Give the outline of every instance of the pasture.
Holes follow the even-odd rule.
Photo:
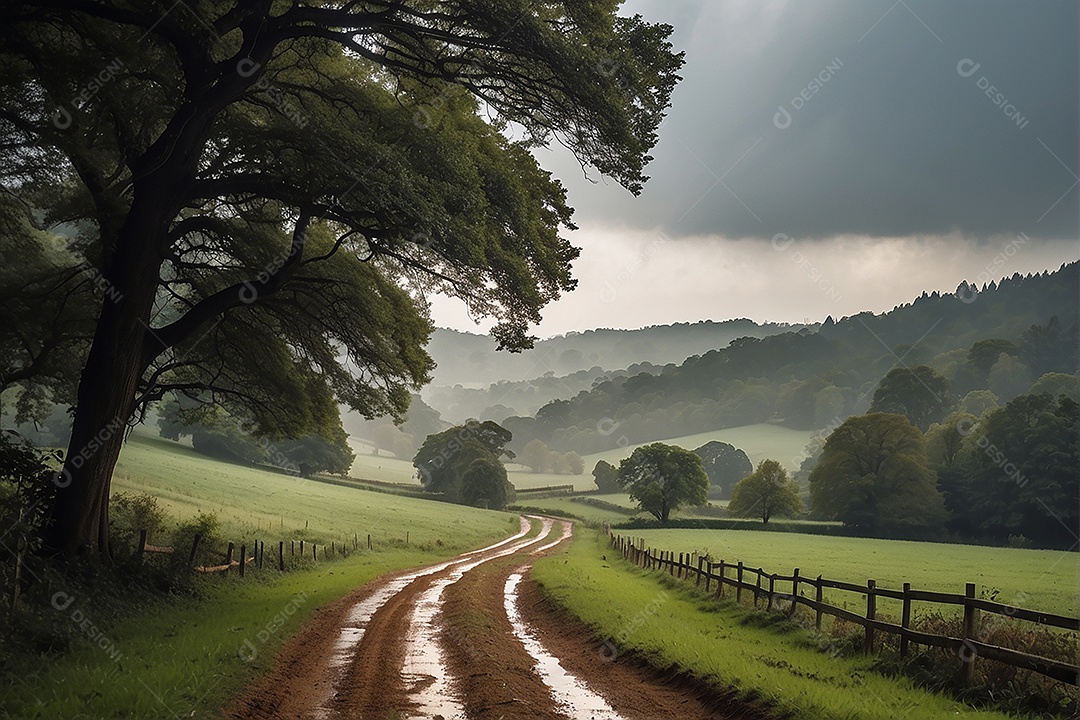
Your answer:
[[[1001,603],[1067,615],[1080,611],[1077,583],[1080,553],[1070,552],[831,536],[749,530],[652,529],[614,532],[643,538],[649,547],[670,551],[709,553],[716,561],[741,562],[773,573],[788,574],[797,566],[801,575],[863,584],[873,578],[880,587],[900,589],[906,581],[915,589],[962,594],[965,582],[976,582],[978,592]],[[898,614],[893,601],[882,598],[878,604],[883,612]],[[853,599],[851,594],[828,590],[825,595],[841,602]]]
[[[872,657],[834,658],[818,649],[811,634],[799,628],[758,627],[746,621],[752,610],[699,595],[692,586],[636,567],[615,558],[602,533],[577,533],[569,549],[539,560],[531,573],[546,595],[587,624],[599,638],[608,638],[601,650],[603,658],[634,651],[659,667],[679,668],[705,681],[732,690],[741,698],[766,702],[782,716],[796,720],[873,720],[902,717],[906,720],[938,720],[943,717],[1004,720],[1010,716],[995,712],[974,710],[960,702],[916,688],[911,681],[901,677],[888,677],[872,671]]]
[[[404,540],[408,529],[411,544],[443,543],[448,552],[478,546],[509,528],[506,514],[334,485],[205,458],[183,444],[133,434],[122,452],[112,484],[113,492],[147,493],[158,498],[159,503],[175,520],[185,520],[201,513],[216,513],[225,533],[258,538],[302,538],[322,543],[371,534],[375,541]]]
[[[792,471],[796,470],[804,455],[804,449],[814,433],[807,431],[799,431],[768,424],[756,424],[667,439],[658,441],[692,450],[712,440],[727,442],[744,451],[755,465],[765,458],[775,459]],[[577,492],[596,489],[590,472],[600,459],[616,465],[643,444],[627,445],[598,453],[583,456],[585,472],[581,475],[562,475],[551,473],[534,473],[517,464],[507,463],[508,479],[517,489],[572,484]],[[384,451],[372,456],[372,447],[362,440],[350,438],[350,444],[357,454],[350,473],[355,478],[386,482],[419,484],[410,459],[399,459]],[[612,443],[618,442],[618,433],[613,433]]]

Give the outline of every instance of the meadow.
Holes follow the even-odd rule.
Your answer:
[[[216,513],[226,533],[263,539],[302,538],[321,543],[370,535],[377,541],[404,541],[408,528],[410,543],[423,545],[441,541],[448,550],[475,547],[506,527],[506,515],[457,505],[420,501],[410,498],[334,485],[205,458],[184,444],[133,434],[122,452],[112,484],[113,492],[152,494],[172,518],[181,522],[202,513]]]
[[[36,718],[81,717],[141,718],[164,717],[219,718],[223,706],[243,684],[269,668],[274,649],[314,611],[385,572],[433,563],[513,534],[519,526],[515,515],[326,484],[208,459],[177,443],[133,435],[124,448],[112,491],[153,494],[174,522],[203,513],[217,513],[225,539],[260,538],[270,542],[279,538],[304,537],[321,543],[371,532],[375,549],[357,551],[345,559],[313,563],[307,559],[288,572],[249,569],[247,577],[200,576],[188,591],[164,594],[150,588],[149,575],[103,574],[91,568],[63,581],[53,579],[28,593],[20,610],[21,644],[0,643],[0,717]],[[73,601],[59,610],[48,599],[58,586]],[[151,568],[163,560],[151,557],[146,564]]]
[[[1080,609],[1077,584],[1080,570],[1080,553],[1072,552],[830,536],[750,530],[654,529],[614,531],[644,539],[649,547],[677,552],[707,553],[718,561],[739,562],[777,574],[788,574],[797,566],[801,575],[863,584],[873,578],[880,587],[900,589],[905,581],[915,589],[962,594],[965,582],[975,582],[979,594],[1003,603],[1065,615],[1075,615]],[[825,591],[839,605],[858,600],[854,595],[840,591]],[[899,615],[891,600],[879,599],[880,611]]]
[[[923,691],[902,677],[887,677],[872,670],[872,657],[835,658],[821,651],[809,632],[797,626],[759,627],[749,620],[753,610],[702,596],[692,587],[660,574],[647,572],[613,557],[603,534],[584,532],[576,535],[569,549],[537,561],[531,575],[551,599],[585,622],[599,638],[605,638],[604,657],[631,651],[664,668],[679,668],[748,700],[766,703],[782,716],[798,720],[875,720],[901,717],[907,720],[939,720],[944,717],[1001,720],[1010,716],[996,712],[974,710],[957,701]]]
[[[692,450],[714,440],[727,442],[744,451],[755,465],[765,458],[775,459],[792,471],[797,470],[813,432],[799,431],[768,424],[756,424],[667,439],[660,442]],[[643,444],[621,446],[598,453],[583,456],[585,472],[581,475],[563,475],[551,473],[534,473],[522,466],[511,463],[507,465],[509,481],[517,488],[531,488],[572,484],[577,492],[595,490],[595,485],[591,473],[594,466],[600,459],[616,465]],[[350,443],[357,455],[350,473],[353,477],[386,482],[419,484],[411,460],[399,459],[384,451],[377,455],[372,455],[372,447],[362,440],[350,438]],[[613,443],[618,442],[618,436],[613,434]]]

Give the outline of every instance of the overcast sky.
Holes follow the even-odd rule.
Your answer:
[[[1080,256],[1078,190],[1078,5],[1072,0],[1032,3],[995,0],[802,0],[629,0],[622,11],[673,25],[675,47],[686,51],[686,63],[648,173],[652,178],[639,198],[594,174],[585,179],[577,162],[561,149],[537,152],[540,162],[566,183],[580,229],[569,236],[584,252],[574,268],[580,288],[546,309],[540,336],[585,329],[746,317],[756,320],[817,321],[867,310],[882,312],[927,290],[953,290],[962,279],[977,281],[1057,267]],[[432,310],[436,324],[481,332],[456,301],[436,300]]]

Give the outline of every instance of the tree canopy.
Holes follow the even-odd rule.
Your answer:
[[[683,58],[667,42],[672,28],[616,15],[613,3],[446,2],[358,3],[196,3],[175,11],[171,2],[7,2],[0,16],[0,168],[14,218],[4,222],[30,242],[41,232],[68,238],[65,266],[36,286],[53,300],[46,315],[64,314],[76,284],[96,289],[96,302],[79,304],[58,341],[45,319],[3,371],[7,379],[49,372],[48,390],[77,406],[62,485],[51,513],[50,548],[70,552],[83,548],[107,552],[109,483],[123,434],[110,429],[171,390],[223,405],[270,437],[306,434],[334,398],[368,416],[402,416],[411,390],[426,380],[432,363],[422,348],[430,332],[424,293],[438,290],[462,298],[476,315],[495,318],[493,335],[505,349],[523,349],[544,305],[574,287],[569,265],[579,252],[561,234],[573,225],[562,185],[537,166],[530,149],[557,138],[583,162],[637,194]],[[51,353],[73,353],[58,371]],[[502,132],[511,122],[519,131],[515,141]],[[26,290],[18,286],[0,290],[3,297]]]
[[[685,449],[661,443],[653,443],[635,449],[631,455],[620,463],[618,472],[620,484],[629,492],[631,499],[638,501],[640,508],[650,513],[661,522],[666,522],[672,510],[684,505],[700,505],[706,502],[709,482],[699,456]]]
[[[950,394],[949,381],[927,366],[918,366],[911,368],[894,368],[881,381],[874,393],[869,412],[874,413],[896,413],[904,415],[920,430],[926,430],[932,422],[939,420],[956,403]]]
[[[618,492],[621,488],[619,481],[618,468],[603,460],[599,460],[593,468],[592,475],[598,489],[601,493],[611,493]]]
[[[768,524],[770,518],[774,516],[792,516],[798,514],[802,508],[798,484],[788,477],[786,469],[777,461],[767,459],[762,461],[754,471],[736,484],[727,507],[730,512],[739,517],[761,517],[764,526]]]
[[[479,503],[499,510],[513,499],[513,488],[508,481],[501,457],[514,458],[513,453],[505,449],[512,438],[511,432],[491,421],[471,421],[427,437],[413,460],[424,489],[433,493],[439,493],[452,502]]]
[[[1080,520],[1080,405],[1068,397],[1039,394],[1021,396],[990,412],[978,424],[967,427],[964,445],[949,477],[948,503],[958,530],[980,539],[1007,541],[1011,535],[1066,549],[1075,548]]]
[[[812,511],[822,519],[839,520],[848,526],[873,535],[879,534],[909,536],[937,531],[944,525],[945,513],[942,496],[937,487],[935,474],[928,466],[924,441],[921,433],[905,416],[891,413],[873,413],[849,418],[830,434],[809,479]]]

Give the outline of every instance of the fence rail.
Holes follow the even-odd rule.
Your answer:
[[[246,544],[240,545],[238,557],[234,557],[236,550],[235,543],[230,542],[222,563],[215,565],[196,565],[195,561],[202,538],[201,533],[195,533],[188,557],[188,565],[194,571],[204,573],[219,573],[228,574],[232,568],[238,568],[239,576],[244,577],[247,566],[253,566],[260,569],[264,566],[265,542],[255,539],[249,554]],[[309,556],[314,561],[318,561],[321,549],[323,559],[327,560],[333,557],[348,557],[347,541],[333,541],[327,546],[301,540],[278,541],[277,556],[277,566],[280,571],[285,571],[286,557],[304,559]],[[143,561],[148,554],[176,554],[176,548],[168,546],[158,546],[147,543],[147,530],[141,530],[136,555]],[[365,542],[355,533],[351,543],[353,552],[359,549]],[[370,551],[373,547],[372,537],[369,533],[366,537],[366,549]],[[406,532],[406,545],[410,535]]]
[[[643,539],[615,535],[608,529],[611,546],[619,551],[625,559],[644,568],[658,570],[683,579],[690,580],[723,598],[727,588],[733,589],[736,601],[741,601],[744,593],[752,593],[755,607],[763,601],[767,610],[779,610],[794,614],[800,604],[815,613],[815,628],[820,632],[823,618],[827,614],[864,627],[863,651],[874,652],[877,633],[899,635],[901,656],[908,656],[911,643],[939,647],[956,652],[962,663],[964,681],[971,681],[977,657],[992,660],[1039,673],[1070,685],[1080,685],[1080,667],[1056,660],[986,643],[980,639],[980,615],[984,613],[1007,617],[1080,633],[1080,619],[1006,605],[977,597],[975,583],[967,583],[963,595],[912,589],[906,582],[901,590],[878,587],[872,578],[864,585],[816,577],[801,576],[798,567],[789,575],[772,573],[742,563],[714,562],[706,556],[647,548]],[[963,637],[952,637],[922,632],[910,627],[912,602],[961,606],[963,610]],[[825,588],[855,593],[862,596],[865,608],[862,614],[827,603],[822,596]],[[903,604],[900,624],[877,618],[877,598],[897,600]],[[813,598],[802,593],[813,590]]]

